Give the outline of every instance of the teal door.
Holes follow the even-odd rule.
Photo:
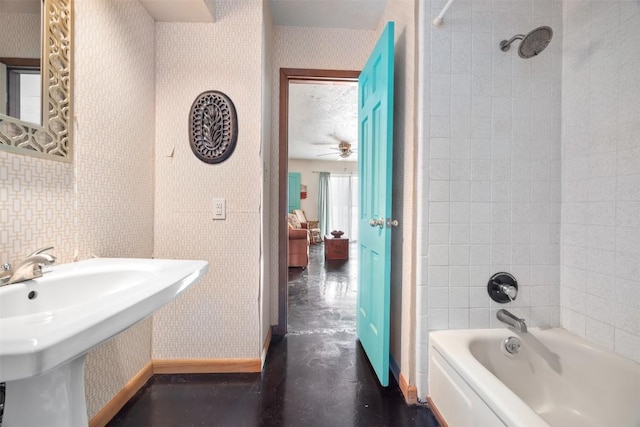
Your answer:
[[[359,77],[359,104],[358,108],[360,161],[359,166],[360,188],[359,245],[359,269],[357,315],[357,335],[381,384],[387,387],[389,380],[390,293],[390,268],[391,230],[386,222],[391,219],[392,203],[393,100],[394,58],[394,23],[389,21]]]
[[[292,213],[291,212],[295,209],[300,209],[300,193],[301,177],[301,173],[295,172],[290,172],[288,175],[288,212]]]

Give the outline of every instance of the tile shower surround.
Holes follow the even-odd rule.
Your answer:
[[[418,169],[417,320],[417,384],[420,397],[426,395],[428,370],[428,331],[443,329],[500,327],[495,314],[501,306],[526,319],[529,326],[558,326],[560,322],[560,165],[562,37],[562,10],[559,1],[455,1],[440,28],[433,27],[430,22],[443,9],[444,1],[422,3],[420,49],[424,53],[420,65],[422,114],[419,141]],[[540,25],[550,25],[554,31],[553,41],[540,56],[527,60],[518,57],[516,46],[508,52],[499,51],[498,42],[519,33],[526,33]],[[520,288],[516,301],[503,305],[493,302],[487,294],[486,286],[490,276],[499,271],[511,272],[517,278]]]
[[[635,1],[568,1],[563,3],[564,33],[562,95],[563,99],[562,160],[562,325],[571,331],[635,361],[640,363],[640,139],[640,80],[638,76],[640,69],[640,4]]]
[[[496,304],[488,300],[485,287],[489,276],[502,268],[515,274],[523,287],[511,310],[527,318],[528,324],[560,326],[640,363],[640,192],[640,147],[636,136],[640,133],[639,43],[640,4],[630,1],[532,1],[456,2],[439,30],[429,25],[445,2],[428,2],[421,37],[427,53],[421,64],[426,73],[421,94],[427,119],[423,122],[419,214],[419,227],[423,243],[419,244],[418,301],[418,389],[426,390],[427,331],[436,329],[501,326],[495,319]],[[505,55],[496,48],[500,40],[548,24],[555,31],[551,44],[540,56],[525,62],[513,50]]]

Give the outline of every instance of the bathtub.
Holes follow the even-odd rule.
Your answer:
[[[531,328],[529,334],[518,334],[507,329],[459,330],[430,332],[429,357],[429,401],[442,424],[451,427],[477,426],[482,427],[504,426],[517,427],[593,427],[597,426],[640,427],[640,365],[604,349],[562,329],[543,330]],[[503,342],[512,335],[522,340],[519,354],[511,355],[504,348]]]

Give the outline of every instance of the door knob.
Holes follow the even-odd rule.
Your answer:
[[[384,228],[384,220],[385,219],[381,218],[376,219],[374,218],[369,221],[369,225],[372,227],[377,227]]]
[[[387,228],[396,227],[399,225],[399,222],[396,220],[388,218],[387,221]]]

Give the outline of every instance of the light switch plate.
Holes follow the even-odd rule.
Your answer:
[[[214,198],[213,201],[213,219],[216,220],[222,220],[226,219],[226,199],[222,198]]]

